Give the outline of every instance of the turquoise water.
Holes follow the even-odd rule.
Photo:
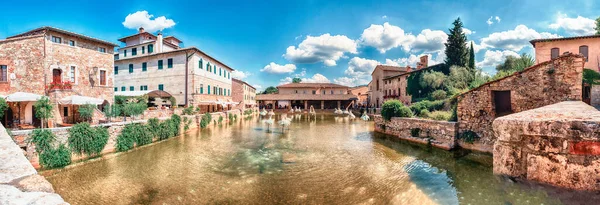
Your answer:
[[[208,129],[191,131],[182,136],[102,160],[87,163],[54,173],[46,178],[54,185],[56,191],[72,204],[562,204],[560,191],[526,183],[517,182],[492,175],[491,156],[446,151],[398,141],[392,137],[373,132],[373,123],[328,115],[319,115],[311,120],[305,115],[294,116],[291,126],[284,130],[276,123],[268,131],[266,126],[259,118],[241,119],[234,123],[214,126]]]

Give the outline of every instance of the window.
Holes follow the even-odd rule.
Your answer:
[[[132,56],[136,56],[137,54],[137,48],[132,48]]]
[[[52,36],[51,38],[52,42],[57,43],[62,43],[62,39],[60,37]]]
[[[207,62],[206,66],[206,70],[210,72],[210,62]]]
[[[398,96],[399,96],[403,95],[401,93],[401,88],[398,88]]]
[[[228,79],[230,79],[230,74],[231,73],[227,72]]]
[[[129,64],[129,73],[133,73],[133,64]]]
[[[551,59],[554,59],[558,57],[559,55],[559,48],[552,48],[551,51]]]
[[[0,82],[6,82],[8,81],[7,76],[7,66],[5,65],[0,65],[0,73],[1,71],[0,78]]]
[[[296,95],[298,92],[298,90],[295,90]]]
[[[583,55],[585,58],[585,62],[588,62],[588,46],[580,46],[579,49],[579,53]]]
[[[159,90],[163,91],[164,89],[164,85],[163,84],[159,84],[158,86],[158,90]]]
[[[148,86],[146,85],[141,85],[140,88],[141,91],[144,91],[148,89]]]
[[[203,61],[201,58],[198,63],[198,68],[202,69],[203,65]]]
[[[199,93],[202,94],[203,94],[203,84],[201,84],[199,89]]]
[[[142,48],[142,54],[145,54],[145,46],[140,47]]]
[[[125,58],[126,56],[127,58],[127,50],[126,49],[122,51],[125,53],[123,53]]]
[[[114,91],[117,92],[118,91],[118,87],[114,87]]]
[[[306,94],[306,90],[305,91],[304,89],[303,94]]]
[[[100,47],[99,46],[98,51],[102,53],[106,53],[106,48]]]
[[[163,60],[158,60],[158,67],[159,71],[161,69],[163,69]]]
[[[212,71],[213,69],[213,73],[216,74],[217,67],[215,66],[217,65],[214,65]]]
[[[105,86],[107,84],[106,81],[106,71],[104,70],[100,70],[100,85]]]
[[[492,97],[493,99],[496,116],[497,117],[505,115],[510,114],[513,112],[511,106],[511,91],[492,91]]]
[[[326,93],[325,89],[324,91],[323,89],[322,94],[325,95]]]
[[[118,73],[118,66],[115,66],[114,69],[114,75],[117,75]]]
[[[174,59],[170,58],[168,60],[168,68],[173,68],[173,60]]]
[[[219,68],[219,76],[222,76],[222,68]]]
[[[208,94],[212,93],[210,92],[211,88],[210,90],[210,85],[207,86],[207,93],[208,91],[207,95]]]
[[[63,107],[63,116],[66,116],[64,117],[68,116],[68,107]]]
[[[71,66],[70,69],[69,74],[69,78],[71,83],[75,83],[76,78],[75,76],[76,72],[76,68],[75,66]]]
[[[313,95],[316,94],[316,90],[312,90],[312,93]]]
[[[153,53],[153,44],[149,44],[148,47],[148,53]]]
[[[121,91],[126,91],[126,87],[124,86],[122,86],[121,89]]]
[[[334,94],[334,90],[332,90],[329,92],[333,95]]]
[[[69,40],[69,46],[75,46],[75,41],[71,40]]]
[[[142,70],[143,72],[147,71],[147,64],[148,63],[144,62],[142,64]]]
[[[130,86],[129,90],[132,91],[134,91],[134,86]]]

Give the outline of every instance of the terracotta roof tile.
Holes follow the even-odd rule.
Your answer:
[[[289,84],[285,84],[277,86],[277,88],[349,88],[349,87],[337,84],[329,83],[287,83]]]

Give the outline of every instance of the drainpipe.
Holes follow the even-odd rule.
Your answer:
[[[188,96],[188,84],[189,74],[188,70],[189,64],[189,59],[196,53],[195,49],[189,56],[187,52],[186,53],[185,73],[185,98],[184,96],[185,102],[185,107],[188,107],[189,103]]]

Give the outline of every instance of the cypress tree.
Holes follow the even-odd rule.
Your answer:
[[[469,53],[469,59],[468,68],[470,69],[471,73],[475,73],[476,70],[475,65],[475,55],[473,46],[473,42],[471,42]]]
[[[460,66],[465,67],[467,63],[467,59],[466,36],[463,32],[463,24],[458,17],[453,23],[454,27],[450,29],[449,28],[448,39],[445,44],[446,48],[445,52],[446,56],[445,64],[449,67],[456,65],[456,66]]]

